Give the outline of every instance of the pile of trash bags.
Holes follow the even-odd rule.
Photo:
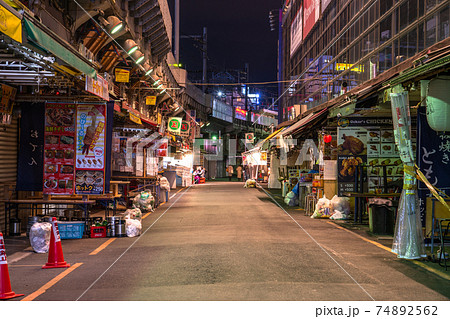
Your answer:
[[[256,188],[256,181],[252,179],[247,179],[249,180],[246,180],[244,187],[245,188]]]
[[[166,191],[170,192],[170,185],[168,179],[165,177],[160,177],[160,189]]]
[[[140,209],[138,208],[134,208],[132,209],[127,209],[124,214],[125,222],[126,233],[127,237],[135,237],[140,235],[141,234],[142,226],[142,213]]]
[[[298,196],[299,196],[298,182],[293,189],[289,192],[287,193],[284,199],[284,202],[289,206],[298,206],[299,204]]]
[[[51,236],[52,224],[47,222],[40,223],[36,221],[30,229],[29,236],[31,245],[33,249],[36,253],[47,253],[49,249],[49,245]]]
[[[138,208],[142,211],[145,212],[149,211],[153,212],[155,200],[150,191],[142,191],[142,192],[135,196],[133,200],[133,206],[134,208]]]
[[[339,197],[336,195],[330,200],[324,197],[318,200],[315,210],[311,218],[328,218],[336,220],[347,219],[350,213],[350,208],[349,199],[346,197]]]

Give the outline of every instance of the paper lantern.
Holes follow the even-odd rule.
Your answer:
[[[332,136],[327,134],[326,136],[325,134],[323,139],[325,143],[330,143],[332,140]]]
[[[428,93],[426,98],[427,110],[427,119],[428,123],[433,130],[438,131],[450,131],[450,93],[449,95],[450,87],[450,78],[435,78],[429,82],[428,87]]]

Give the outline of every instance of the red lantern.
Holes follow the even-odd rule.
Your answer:
[[[324,135],[324,142],[326,143],[330,143],[332,140],[332,136],[330,135]]]

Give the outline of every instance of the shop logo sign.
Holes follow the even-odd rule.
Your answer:
[[[168,125],[168,129],[170,133],[175,134],[180,134],[181,130],[182,122],[182,118],[177,117],[173,117],[169,119]]]

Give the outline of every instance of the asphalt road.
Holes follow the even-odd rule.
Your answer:
[[[117,238],[95,256],[89,254],[109,239],[62,240],[65,260],[78,268],[44,270],[40,268],[47,260],[47,254],[26,253],[8,264],[13,290],[24,295],[27,300],[55,301],[122,300],[303,300],[315,301],[336,300],[350,301],[425,300],[435,301],[450,300],[450,286],[448,281],[407,261],[401,260],[391,253],[326,220],[314,220],[299,211],[286,212],[274,203],[262,189],[244,189],[242,183],[215,182],[196,186],[183,190],[143,221],[143,235],[133,238]]]

